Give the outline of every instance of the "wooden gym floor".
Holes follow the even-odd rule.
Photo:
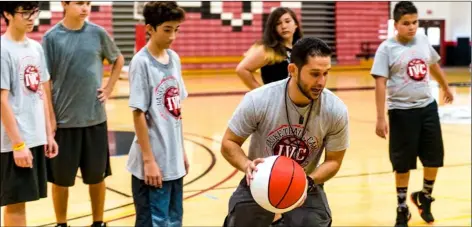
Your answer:
[[[327,87],[333,90],[347,104],[350,113],[351,145],[347,152],[341,169],[335,178],[329,181],[325,186],[333,216],[333,226],[392,226],[395,220],[396,196],[394,181],[388,156],[388,141],[378,138],[375,134],[375,99],[373,87],[374,81],[369,75],[368,71],[331,72]],[[185,77],[185,82],[190,95],[183,103],[183,112],[185,139],[185,145],[191,164],[189,175],[185,178],[184,195],[184,226],[221,226],[227,211],[227,204],[230,196],[243,175],[230,166],[220,154],[220,142],[228,121],[246,89],[235,75],[223,76]],[[456,95],[454,104],[445,106],[441,104],[440,113],[444,120],[442,128],[446,152],[444,168],[440,169],[433,193],[436,200],[433,204],[433,213],[436,219],[435,226],[471,226],[471,139],[470,106],[471,99],[470,74],[467,68],[447,69],[448,78]],[[106,180],[107,188],[104,217],[109,226],[132,226],[135,220],[131,189],[131,178],[125,167],[129,146],[134,136],[132,114],[127,105],[128,81],[120,79],[114,91],[114,97],[107,102],[107,106],[113,175]],[[75,186],[70,189],[68,224],[72,226],[86,226],[92,223],[88,190],[77,175]],[[27,209],[28,225],[33,226],[52,226],[55,221],[50,189],[48,198],[28,204]],[[409,192],[421,189],[423,180],[420,162],[419,169],[411,172]],[[421,219],[415,207],[408,200],[413,216],[409,226],[426,225]],[[243,148],[249,147],[247,141]]]

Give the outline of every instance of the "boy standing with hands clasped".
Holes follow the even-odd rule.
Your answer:
[[[151,35],[148,43],[133,58],[130,64],[130,96],[129,105],[133,110],[133,116],[136,133],[136,137],[131,145],[127,167],[132,176],[132,190],[136,212],[136,226],[182,226],[183,206],[183,178],[188,172],[189,167],[183,143],[181,108],[181,103],[188,95],[181,74],[181,67],[179,55],[168,47],[175,40],[180,24],[185,19],[185,12],[174,2],[149,2],[144,6],[143,13],[147,33]]]

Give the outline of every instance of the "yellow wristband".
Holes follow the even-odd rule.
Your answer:
[[[19,151],[25,148],[25,144],[23,141],[22,143],[14,145],[13,147],[13,151]]]

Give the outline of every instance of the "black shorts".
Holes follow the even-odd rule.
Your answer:
[[[46,165],[46,158],[44,154],[44,146],[36,146],[38,147],[29,148],[33,156],[33,168],[24,168],[16,166],[13,156],[13,152],[3,153],[0,154],[0,206],[8,205],[27,202],[34,201],[47,197],[47,188]]]
[[[229,205],[229,212],[225,219],[223,226],[228,227],[259,226],[270,226],[275,216],[276,215],[266,210],[256,203],[252,196],[249,186],[247,186],[245,177],[230,198]],[[318,185],[315,190],[308,192],[305,202],[302,206],[294,209],[282,215],[282,219],[276,223],[278,224],[271,226],[284,227],[330,227],[332,223],[331,212],[328,203],[327,198],[322,185]]]
[[[423,108],[403,110],[397,109],[389,110],[390,139],[389,146],[389,151],[390,159],[394,171],[400,173],[405,173],[412,169],[416,169],[418,156],[424,167],[442,167],[444,160],[444,149],[440,123],[439,118],[437,101],[434,101],[430,104]]]
[[[47,170],[48,181],[59,186],[65,187],[69,187],[74,185],[79,166],[80,168],[84,184],[96,184],[102,182],[106,177],[111,175],[110,159],[109,152],[107,124],[105,122],[94,126],[79,128],[58,128],[55,135],[56,141],[59,147],[59,153],[55,158],[47,160]]]

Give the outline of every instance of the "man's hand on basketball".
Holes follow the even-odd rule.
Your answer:
[[[247,164],[246,165],[246,175],[247,185],[249,186],[251,182],[253,179],[253,171],[256,171],[257,173],[257,168],[256,166],[260,163],[264,162],[264,159],[262,158],[258,158],[252,161],[248,160]]]
[[[113,90],[106,87],[102,87],[97,90],[99,93],[100,94],[96,97],[102,102],[103,102],[107,100],[111,95],[112,91]]]
[[[149,185],[160,188],[162,188],[162,174],[160,169],[156,161],[152,160],[153,161],[144,161],[144,179],[146,184]]]
[[[18,167],[27,168],[33,168],[33,157],[31,152],[29,148],[26,147],[20,151],[13,151],[13,154],[15,163]]]
[[[378,119],[376,125],[376,132],[377,136],[378,136],[385,139],[387,134],[388,134],[389,128],[388,130],[388,125],[385,119]]]
[[[447,104],[452,103],[454,98],[453,94],[448,86],[447,88],[443,89],[444,95],[443,94],[444,102]]]
[[[49,136],[47,140],[47,145],[45,146],[44,147],[45,156],[49,158],[53,158],[57,156],[58,152],[58,146],[53,136]]]

